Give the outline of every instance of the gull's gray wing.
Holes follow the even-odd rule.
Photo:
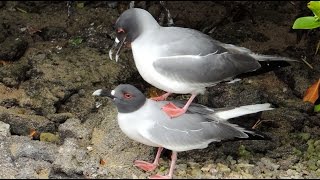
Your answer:
[[[253,71],[261,67],[258,61],[249,55],[250,50],[248,49],[222,43],[211,38],[211,37],[196,30],[186,28],[172,27],[165,27],[167,28],[162,28],[157,32],[157,36],[149,37],[149,40],[157,45],[153,48],[157,50],[160,56],[156,58],[153,64],[156,71],[165,76],[181,81],[193,83],[208,84],[213,84],[233,77],[239,74]]]
[[[261,67],[258,61],[257,61],[248,55],[244,54],[233,54],[226,52],[224,52],[219,54],[213,53],[204,56],[196,55],[182,55],[174,56],[160,57],[152,64],[157,72],[169,78],[189,83],[212,84],[231,78],[242,73],[250,72],[255,70]]]
[[[228,52],[229,50],[223,46],[223,44],[218,41],[214,40],[209,36],[198,31],[193,29],[176,27],[162,27],[157,31],[153,34],[158,34],[155,36],[150,34],[148,37],[149,41],[153,42],[154,48],[160,53],[159,55],[163,57],[171,56],[188,55],[200,55],[204,56],[213,53],[219,53]]]
[[[248,132],[240,127],[236,125],[225,122],[221,122],[212,120],[198,114],[185,114],[173,119],[167,118],[167,119],[160,117],[152,117],[155,122],[152,128],[146,129],[144,128],[138,131],[144,137],[156,144],[158,144],[167,149],[175,151],[185,151],[193,149],[201,149],[207,147],[209,143],[216,141],[231,139],[236,138],[246,138],[249,136],[244,132]]]

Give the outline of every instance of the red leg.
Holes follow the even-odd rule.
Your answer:
[[[171,163],[169,173],[169,174],[164,176],[160,175],[156,174],[158,175],[154,175],[150,177],[148,178],[150,179],[172,179],[175,166],[177,158],[177,152],[173,151],[172,150]]]
[[[161,153],[163,149],[162,147],[159,147],[157,152],[156,157],[153,163],[150,163],[143,161],[138,160],[134,161],[134,166],[139,167],[139,168],[144,170],[147,171],[153,171],[158,165],[159,160]]]
[[[183,108],[180,108],[171,103],[169,103],[166,105],[162,107],[162,110],[168,114],[171,118],[177,117],[185,113],[195,97],[198,95],[196,94],[192,94],[192,95],[188,101]]]
[[[160,96],[151,98],[150,99],[157,101],[161,101],[166,100],[166,98],[172,93],[167,92],[169,93],[166,93]]]

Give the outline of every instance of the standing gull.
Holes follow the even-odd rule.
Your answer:
[[[231,124],[226,120],[248,114],[255,113],[272,109],[268,103],[243,106],[235,108],[211,109],[203,105],[192,103],[186,112],[173,120],[164,112],[160,108],[168,101],[156,101],[146,98],[143,93],[133,86],[126,84],[118,85],[114,90],[110,91],[102,89],[96,90],[92,95],[99,96],[105,96],[110,97],[117,107],[118,113],[117,118],[120,129],[130,138],[134,140],[149,146],[158,147],[158,151],[155,159],[153,163],[138,160],[134,161],[134,165],[146,171],[153,171],[158,165],[159,159],[163,148],[172,150],[171,163],[169,173],[167,176],[156,175],[149,177],[154,179],[165,178],[172,178],[177,158],[177,152],[206,148],[212,142],[218,142],[222,140],[227,140],[237,138],[248,138],[250,135],[265,138],[262,134],[243,128],[235,124]],[[176,105],[184,105],[180,101],[176,101]]]
[[[162,109],[171,117],[176,117],[185,113],[187,109],[197,95],[204,93],[206,87],[213,86],[220,82],[230,80],[234,77],[240,74],[255,71],[261,67],[259,61],[277,60],[286,61],[295,61],[288,58],[268,55],[263,55],[257,54],[246,48],[220,42],[199,31],[187,28],[175,27],[164,27],[160,26],[150,13],[145,10],[137,8],[132,8],[123,12],[117,20],[115,25],[116,31],[116,37],[114,46],[110,49],[109,54],[111,60],[113,51],[118,48],[116,55],[116,61],[118,61],[119,53],[123,45],[131,45],[135,64],[140,74],[145,81],[154,86],[167,92],[164,95],[154,98],[154,100],[165,100],[171,93],[186,94],[192,95],[182,109],[171,103],[166,104]]]

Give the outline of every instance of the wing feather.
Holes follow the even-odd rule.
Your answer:
[[[250,72],[255,70],[261,67],[258,61],[257,61],[248,55],[244,54],[233,54],[226,52],[220,54],[214,53],[209,54],[204,56],[192,55],[171,56],[158,58],[153,64],[154,67],[157,72],[169,78],[175,77],[175,79],[185,82],[189,83],[202,84],[212,84],[220,82],[233,77],[242,73]]]

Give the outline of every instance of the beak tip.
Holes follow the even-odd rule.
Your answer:
[[[119,42],[118,38],[115,38],[115,42],[117,45],[120,41]]]
[[[119,59],[119,55],[117,54],[115,59],[116,61],[117,63]]]
[[[102,89],[97,89],[99,90],[94,91],[92,95],[95,96],[100,96],[102,91]]]
[[[109,51],[109,57],[112,61],[113,60],[112,56],[113,52],[111,48]]]

